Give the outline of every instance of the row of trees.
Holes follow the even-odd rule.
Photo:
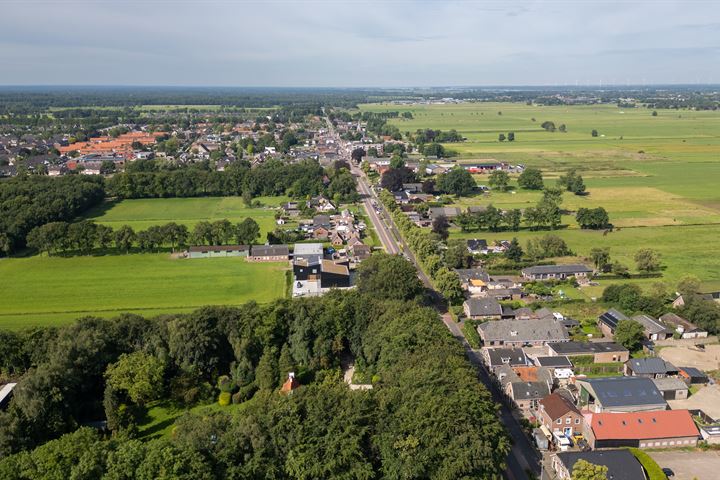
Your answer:
[[[509,445],[489,394],[478,382],[460,347],[443,327],[436,314],[412,301],[423,291],[411,265],[401,258],[381,255],[364,262],[358,273],[358,288],[351,292],[333,292],[321,298],[282,300],[263,306],[251,303],[238,308],[207,307],[187,315],[172,315],[150,320],[129,314],[110,321],[88,318],[67,327],[23,332],[2,332],[2,368],[23,375],[8,409],[0,413],[0,476],[10,479],[43,478],[168,478],[198,478],[402,478],[465,478],[501,475]],[[140,415],[152,400],[161,399],[186,405],[217,394],[216,383],[225,402],[230,391],[259,397],[241,410],[190,413],[177,422],[171,439],[133,440]],[[356,366],[374,380],[373,392],[352,392],[344,384],[338,366],[343,355],[354,355]],[[103,411],[114,434],[110,441],[87,429],[74,430],[84,421],[102,418]],[[286,397],[274,390],[290,369],[297,372],[303,386]]]
[[[129,225],[123,225],[115,231],[112,227],[87,220],[72,223],[62,222],[51,222],[33,229],[27,236],[27,246],[49,255],[74,252],[82,254],[90,254],[95,248],[106,250],[113,246],[120,252],[127,253],[136,245],[142,252],[151,252],[168,246],[174,251],[178,246],[197,245],[221,245],[232,243],[251,245],[260,238],[260,227],[254,219],[247,218],[236,225],[225,219],[212,222],[204,221],[198,222],[190,233],[187,226],[173,222],[162,225],[156,225],[137,232]]]

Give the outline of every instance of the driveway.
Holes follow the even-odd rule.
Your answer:
[[[646,452],[663,468],[671,468],[676,475],[671,480],[714,480],[718,478],[718,472],[720,472],[720,452],[716,451],[697,452],[675,451],[655,451],[651,452]]]

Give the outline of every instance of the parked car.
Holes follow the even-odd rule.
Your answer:
[[[665,467],[667,468],[662,468],[663,473],[669,478],[674,476],[675,475],[672,469]]]

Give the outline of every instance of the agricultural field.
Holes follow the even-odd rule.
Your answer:
[[[288,201],[288,197],[259,197],[255,199],[261,203],[264,207],[248,208],[240,197],[199,197],[197,198],[178,198],[132,199],[104,204],[88,213],[85,217],[116,229],[127,224],[137,230],[144,230],[151,226],[172,222],[187,225],[190,230],[197,222],[227,219],[234,223],[239,223],[249,216],[259,224],[261,231],[261,241],[265,241],[266,233],[275,229],[275,214],[279,205]],[[291,228],[294,224],[287,224],[282,228]]]
[[[204,305],[238,305],[248,301],[266,302],[285,296],[287,263],[250,263],[241,258],[173,259],[168,253],[152,254],[63,257],[38,256],[0,260],[0,290],[2,297],[0,304],[0,328],[13,329],[35,326],[64,324],[86,315],[112,317],[124,312],[129,312],[152,316],[164,313],[188,312]]]
[[[389,121],[405,132],[425,128],[445,130],[456,129],[468,140],[444,145],[459,154],[451,160],[461,163],[494,160],[542,168],[546,185],[554,185],[557,177],[570,168],[576,168],[583,177],[589,194],[585,196],[564,195],[562,207],[571,213],[581,207],[605,207],[616,229],[608,234],[580,230],[571,214],[562,218],[566,228],[556,231],[582,259],[594,247],[611,247],[611,257],[634,269],[633,255],[641,247],[652,247],[661,253],[665,269],[661,278],[635,281],[645,287],[659,280],[672,287],[684,274],[694,274],[703,280],[705,289],[720,289],[720,131],[720,112],[706,111],[659,110],[656,117],[646,108],[619,108],[613,105],[543,107],[514,103],[468,103],[455,105],[397,105],[381,104],[361,105],[362,111],[412,111],[414,119],[393,119]],[[513,175],[512,190],[458,199],[456,205],[461,207],[492,204],[501,209],[526,208],[536,204],[542,193],[518,189]],[[484,238],[496,240],[517,236],[523,245],[528,238],[547,233],[530,231],[490,233],[486,232],[462,233],[456,228],[450,235],[456,238]],[[567,133],[546,131],[539,126],[545,121],[567,125]],[[515,132],[515,142],[498,142],[498,133]],[[602,287],[583,290],[592,297],[602,292]],[[487,175],[475,175],[478,184],[488,184]],[[598,137],[590,136],[593,129],[598,130]]]

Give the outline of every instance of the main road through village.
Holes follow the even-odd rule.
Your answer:
[[[493,383],[485,367],[479,350],[472,349],[459,327],[453,320],[447,310],[442,298],[420,266],[416,258],[403,239],[392,218],[378,198],[376,193],[368,184],[367,178],[361,170],[350,162],[366,212],[386,252],[390,254],[402,254],[415,265],[419,277],[431,294],[435,308],[439,311],[443,322],[455,339],[461,342],[471,363],[476,367],[478,378],[490,392],[494,401],[500,405],[499,417],[512,440],[512,448],[507,459],[506,478],[510,480],[521,480],[529,478],[528,472],[539,478],[541,473],[541,460],[537,451],[524,433],[519,423],[503,400],[502,394],[495,383]],[[339,142],[339,137],[335,133],[333,124],[326,118],[330,134]]]

